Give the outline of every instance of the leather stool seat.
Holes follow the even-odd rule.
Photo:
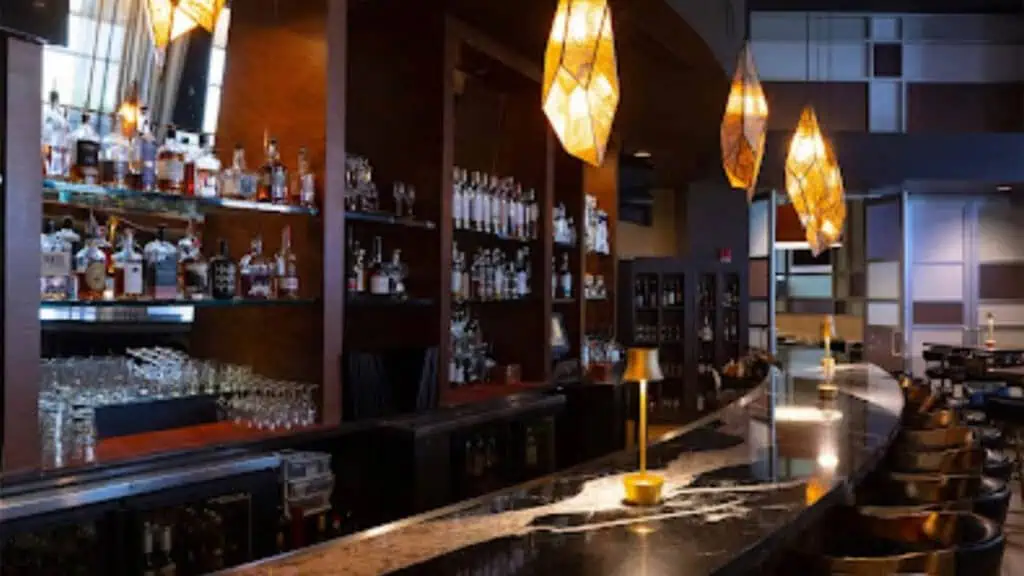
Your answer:
[[[1011,493],[1007,482],[999,479],[978,475],[952,474],[911,474],[894,472],[882,477],[858,494],[858,504],[863,512],[879,515],[899,514],[911,511],[970,511],[985,516],[1002,526],[1007,514]]]
[[[971,513],[919,512],[897,515],[878,516],[861,512],[842,516],[843,523],[832,523],[843,527],[824,537],[821,557],[809,572],[816,574],[875,575],[916,573],[927,574],[969,574],[973,576],[996,576],[1000,574],[1005,539],[999,527],[989,519]]]

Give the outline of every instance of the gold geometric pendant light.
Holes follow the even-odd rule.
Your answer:
[[[619,99],[619,83],[611,17],[606,0],[560,0],[555,16],[545,55],[544,78],[542,94],[542,108],[560,142],[569,154],[596,166],[602,164]]]
[[[198,26],[212,32],[226,0],[146,0],[146,7],[154,43],[157,49],[165,49],[170,43]]]
[[[720,130],[723,167],[732,187],[746,190],[749,201],[753,197],[763,157],[767,124],[768,108],[749,43],[746,42],[740,52]]]
[[[823,138],[814,110],[810,105],[803,109],[795,132],[790,144],[785,167],[785,180],[787,193],[804,227],[808,242],[813,253],[817,256],[840,238],[846,215],[844,192],[841,172],[832,145]]]

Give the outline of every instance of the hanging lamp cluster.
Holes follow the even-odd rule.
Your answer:
[[[818,255],[840,239],[846,216],[846,210],[842,175],[831,144],[823,137],[813,106],[807,105],[802,112],[789,147],[785,168],[785,183],[788,196],[805,230],[806,239],[813,254]]]
[[[161,50],[167,47],[173,41],[197,27],[213,32],[218,17],[227,0],[146,0],[146,10],[155,47]]]
[[[753,197],[763,157],[767,127],[768,108],[750,46],[746,41],[739,55],[720,130],[723,167],[732,187],[746,190],[749,202]]]
[[[545,54],[542,100],[542,109],[565,150],[571,155],[596,166],[602,165],[619,100],[619,82],[611,16],[607,0],[559,0]]]

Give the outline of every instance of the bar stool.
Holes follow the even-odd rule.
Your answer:
[[[937,347],[932,347],[922,352],[922,357],[925,362],[925,374],[929,382],[934,385],[935,380],[939,382],[939,388],[942,388],[949,375],[947,368],[947,357],[950,349],[941,349]]]
[[[889,516],[879,516],[855,512],[840,515],[843,523],[833,522],[844,527],[824,537],[821,556],[809,572],[816,574],[834,574],[883,575],[916,573],[934,575],[970,574],[974,576],[996,576],[1000,574],[1005,538],[998,526],[990,520],[975,514],[920,512]]]
[[[878,477],[857,494],[857,504],[860,511],[877,515],[890,515],[921,511],[949,511],[972,512],[986,517],[1000,525],[1004,524],[1012,492],[1005,481],[976,474],[921,474],[892,472]]]
[[[999,396],[991,396],[986,400],[985,411],[989,419],[1004,431],[1007,445],[1013,449],[1014,456],[1012,466],[1020,482],[1023,495],[1024,493],[1024,456],[1022,456],[1022,446],[1021,431],[1024,427],[1024,399]]]

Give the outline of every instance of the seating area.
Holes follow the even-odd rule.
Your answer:
[[[848,505],[833,511],[786,554],[775,573],[840,574],[891,574],[898,573],[999,575],[1024,574],[1024,446],[1024,401],[1020,379],[1013,378],[1013,371],[1022,364],[1019,352],[932,345],[923,353],[928,366],[924,377],[899,374],[905,400],[901,429],[882,463],[852,494]],[[842,529],[821,529],[825,526],[842,526]]]

